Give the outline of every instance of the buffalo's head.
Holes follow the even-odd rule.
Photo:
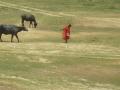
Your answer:
[[[34,28],[38,27],[37,26],[37,22],[34,23]]]
[[[16,27],[18,28],[18,32],[23,31],[28,31],[28,29],[27,28],[23,26],[18,26],[20,27]]]

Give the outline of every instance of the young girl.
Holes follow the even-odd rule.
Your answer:
[[[64,27],[63,32],[63,38],[65,41],[66,44],[68,41],[69,38],[70,40],[70,32],[71,24],[67,25],[69,26]]]

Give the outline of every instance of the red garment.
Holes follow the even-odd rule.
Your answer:
[[[70,28],[68,26],[64,28],[63,31],[63,39],[65,40],[70,39]]]

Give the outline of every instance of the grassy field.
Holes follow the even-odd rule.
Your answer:
[[[120,90],[120,29],[120,0],[0,0],[0,24],[11,24],[20,25],[20,15],[24,13],[31,13],[35,15],[38,23],[38,27],[36,29],[32,28],[28,28],[30,30],[27,32],[23,32],[19,33],[20,43],[17,43],[17,41],[14,37],[14,43],[9,42],[11,36],[7,36],[3,35],[2,39],[5,41],[0,43],[0,90]],[[71,39],[68,44],[65,44],[61,37],[62,31],[61,29],[67,24],[72,23]],[[26,25],[28,27],[27,22]]]

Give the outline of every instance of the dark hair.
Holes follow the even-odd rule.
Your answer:
[[[71,27],[73,25],[69,24],[68,27]]]

